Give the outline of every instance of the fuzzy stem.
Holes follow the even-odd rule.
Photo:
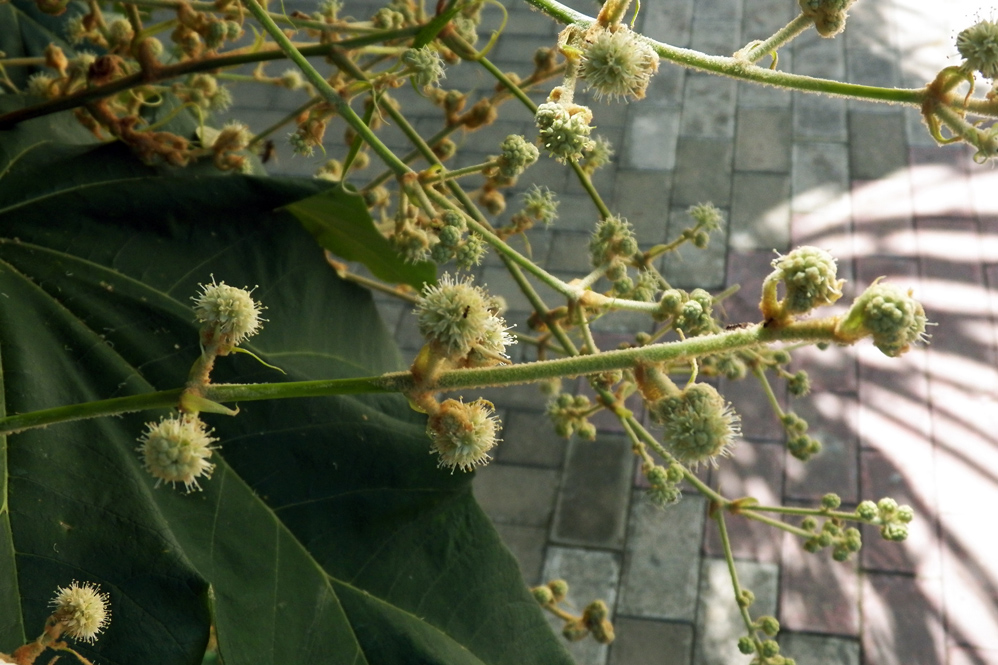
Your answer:
[[[740,602],[742,597],[742,590],[738,578],[734,563],[734,558],[724,518],[724,510],[715,510],[713,517],[717,523],[723,551],[737,604],[742,618],[747,630],[750,635],[754,635],[754,628],[752,620],[747,608]]]
[[[766,40],[751,47],[739,56],[749,62],[754,63],[788,43],[807,29],[814,23],[813,18],[802,13]]]

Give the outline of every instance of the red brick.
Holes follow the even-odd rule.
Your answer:
[[[825,550],[812,554],[803,550],[800,538],[791,534],[783,534],[783,565],[781,570],[780,619],[782,629],[853,636],[859,634],[859,583],[856,560],[845,562],[837,562],[832,559],[830,551]]]
[[[858,431],[859,413],[856,395],[818,392],[795,401],[793,409],[809,423],[808,433],[823,444],[822,452],[807,462],[801,462],[787,453],[785,497],[793,499],[806,500],[814,504],[827,492],[836,492],[846,504],[856,504],[859,499],[859,482],[858,461],[859,435]]]
[[[870,573],[864,576],[862,587],[863,622],[861,635],[864,665],[943,665],[945,653],[943,622],[938,579],[921,579],[909,576],[880,573]]]

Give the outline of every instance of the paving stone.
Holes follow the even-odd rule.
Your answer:
[[[814,31],[806,31],[792,43],[794,58],[794,73],[823,78],[843,80],[846,74],[844,41],[839,39],[828,39],[822,38]]]
[[[868,573],[864,578],[862,589],[863,619],[862,635],[863,665],[909,665],[913,663],[928,665],[942,665],[944,661],[945,638],[938,578],[926,579],[882,573]]]
[[[789,109],[770,108],[740,108],[737,115],[738,129],[735,151],[734,167],[736,171],[762,171],[780,173],[790,173],[791,137],[787,130],[791,122],[791,114]]]
[[[563,579],[570,585],[565,605],[580,613],[591,601],[602,599],[610,610],[612,622],[616,602],[620,571],[620,563],[618,555],[605,552],[552,546],[548,548],[542,576],[543,581]],[[608,647],[588,638],[577,642],[564,643],[578,665],[604,665],[607,661]],[[561,634],[563,621],[549,614],[548,623],[557,634]]]
[[[676,166],[672,191],[672,205],[677,206],[687,206],[705,202],[711,202],[718,207],[726,208],[730,206],[733,145],[729,140],[686,137],[681,137],[678,142],[676,153]]]
[[[859,495],[859,440],[858,429],[859,409],[856,395],[814,391],[810,395],[792,402],[792,410],[809,423],[808,434],[822,443],[821,453],[805,463],[798,460],[787,454],[786,465],[786,484],[784,492],[786,498],[808,501],[810,505],[815,505],[826,493],[833,492],[839,495],[845,504],[854,505],[861,499]]]
[[[494,462],[477,470],[473,485],[475,498],[494,523],[546,528],[553,511],[559,483],[559,474],[556,470],[522,467]]]
[[[559,24],[539,11],[531,9],[523,11],[524,5],[517,4],[510,7],[503,37],[507,34],[514,35],[529,35],[535,37],[537,42],[543,43],[545,38],[555,38],[560,29]]]
[[[576,231],[591,234],[600,218],[594,203],[588,194],[573,194],[567,193],[558,196],[558,217],[551,227],[555,231]],[[570,176],[574,178],[574,173]]]
[[[679,132],[683,137],[732,138],[735,132],[735,102],[737,90],[737,82],[730,79],[720,79],[715,75],[695,74],[687,74]]]
[[[879,113],[850,111],[849,118],[850,177],[858,179],[875,180],[886,176],[907,166],[907,153],[903,121],[900,113]]]
[[[791,534],[783,533],[780,539],[783,544],[783,565],[781,569],[780,600],[780,616],[781,627],[790,630],[858,636],[860,629],[859,597],[860,585],[857,560],[842,562],[833,561],[829,549],[816,553],[805,552],[800,537]]]
[[[991,520],[989,507],[994,504],[985,504],[980,507],[970,504],[960,513],[944,513],[940,518],[943,537],[942,560],[943,600],[945,604],[949,642],[978,649],[998,650],[998,583],[995,572],[995,553],[998,542],[993,529],[980,527]]]
[[[663,61],[660,66],[659,72],[652,78],[648,86],[645,99],[638,105],[629,105],[628,108],[630,117],[641,108],[652,106],[656,107],[669,108],[678,116],[681,111],[681,105],[687,70]]]
[[[911,165],[912,198],[915,217],[950,217],[959,216],[966,217],[973,214],[973,197],[966,171],[968,164],[966,157],[966,150],[961,147],[945,151],[933,148],[913,147],[908,151]]]
[[[552,540],[560,543],[610,548],[619,548],[623,546],[630,486],[634,464],[634,458],[629,443],[624,436],[602,435],[594,441],[583,441],[573,438],[569,444],[567,459],[552,532]]]
[[[913,224],[913,207],[911,197],[911,182],[908,170],[903,170],[874,181],[853,181],[851,192],[853,214],[854,236],[853,246],[855,254],[865,256],[877,255],[914,256],[917,251],[915,230]]]
[[[743,31],[742,42],[746,44],[754,40],[763,40],[776,32],[792,19],[797,14],[798,9],[793,3],[786,0],[743,0],[743,18],[742,27]],[[781,70],[784,63],[784,54],[780,53]]]
[[[781,654],[795,659],[797,665],[860,665],[860,646],[858,640],[829,636],[787,632],[781,630],[778,640],[781,646]]]
[[[720,466],[712,471],[712,486],[722,495],[728,497],[754,497],[762,505],[782,505],[784,446],[774,443],[756,443],[740,439],[733,448],[731,457],[718,460]],[[769,525],[732,515],[726,522],[730,545],[734,556],[739,559],[779,564],[781,555],[779,534]],[[722,557],[724,553],[717,527],[712,524],[705,530],[704,551],[707,556]]]
[[[703,558],[702,563],[693,665],[739,665],[749,663],[752,658],[739,652],[736,641],[745,633],[745,627],[734,599],[727,564],[723,559]],[[778,578],[778,569],[776,565],[736,561],[735,568],[742,588],[753,590],[755,601],[752,606],[754,616],[775,615],[776,609]]]
[[[610,648],[609,665],[688,665],[692,656],[693,634],[693,626],[688,624],[628,618],[618,616],[614,622],[616,638]]]
[[[500,523],[495,525],[496,529],[503,541],[517,559],[524,582],[528,585],[538,585],[542,583],[541,574],[548,531],[547,527],[534,527]]]
[[[759,307],[762,284],[765,278],[772,270],[771,263],[776,255],[771,251],[753,250],[747,251],[734,249],[729,251],[726,280],[727,285],[740,285],[740,289],[721,304],[726,315],[725,322],[732,323],[758,322],[761,318]]]
[[[591,233],[584,233],[555,231],[548,258],[545,265],[548,269],[572,273],[587,274],[593,269],[589,249]]]
[[[636,237],[643,249],[665,241],[668,228],[668,208],[673,175],[670,171],[636,170],[622,169],[617,172],[613,209],[626,219],[633,225]]]
[[[642,32],[649,37],[670,44],[678,46],[688,46],[691,38],[693,15],[693,0],[678,0],[670,3],[649,3],[639,14],[639,20],[642,25]]]
[[[525,466],[534,466],[553,469],[560,469],[563,463],[567,444],[566,440],[556,435],[550,418],[545,413],[516,410],[512,410],[504,422],[502,434],[503,440],[497,448],[496,460],[500,462]],[[546,398],[537,392],[537,405],[542,407]],[[530,390],[537,391],[532,386]]]
[[[806,140],[839,142],[847,140],[847,105],[845,99],[829,98],[804,93],[797,92],[793,94],[793,135],[795,140]]]
[[[718,389],[731,403],[735,411],[741,418],[742,436],[753,441],[772,441],[782,443],[785,437],[784,430],[767,397],[761,388],[757,379],[752,374],[741,380],[720,379]],[[772,386],[782,407],[786,408],[785,386],[771,379]]]
[[[700,287],[710,290],[720,290],[724,285],[726,269],[727,239],[727,225],[723,225],[720,232],[712,232],[710,243],[706,249],[699,249],[690,243],[684,243],[674,252],[664,255],[660,260],[662,274],[673,287],[688,289]],[[677,238],[691,223],[686,208],[673,208],[669,216],[668,238]]]
[[[701,5],[695,12],[690,48],[697,50],[710,55],[722,55],[729,56],[740,46],[739,41],[741,30],[740,9],[741,2],[728,2],[724,0],[694,0]],[[719,5],[724,4],[724,9],[703,10],[706,5]]]
[[[819,211],[827,215],[834,206],[836,201],[848,197],[850,179],[847,146],[843,143],[817,142],[802,142],[793,144],[792,194],[793,192],[792,209],[794,215]]]
[[[643,492],[635,492],[631,505],[627,545],[625,552],[619,612],[628,616],[688,621],[692,622],[695,618],[700,569],[699,564],[700,539],[704,526],[706,501],[698,495],[687,495],[678,503],[663,510],[656,507],[643,497]]]
[[[651,106],[635,106],[632,110],[630,125],[626,133],[622,160],[621,164],[623,168],[659,171],[668,171],[674,169],[677,162],[677,147],[680,123],[680,112],[676,110],[664,110]]]
[[[758,249],[788,251],[790,239],[790,175],[763,173],[745,173],[736,171],[733,180],[730,229],[730,247],[740,251]]]
[[[849,81],[856,84],[887,87],[896,87],[900,85],[900,78],[897,55],[888,49],[876,47],[869,48],[846,48],[847,77]],[[876,108],[889,109],[888,105],[874,105],[867,103],[860,104],[851,102],[849,106],[861,106],[866,109]]]

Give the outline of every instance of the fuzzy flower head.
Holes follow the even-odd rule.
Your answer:
[[[185,414],[155,422],[147,423],[147,430],[139,439],[140,446],[135,449],[141,453],[146,470],[157,479],[156,486],[165,481],[174,486],[179,482],[183,483],[188,492],[199,488],[198,477],[209,478],[215,466],[208,461],[214,448],[211,444],[216,441],[206,429],[206,425],[194,415]]]
[[[804,15],[810,17],[814,22],[815,27],[820,36],[830,39],[844,30],[847,17],[847,11],[856,0],[798,0],[799,7]]]
[[[845,317],[839,322],[836,333],[856,338],[871,334],[875,346],[888,356],[896,357],[909,350],[912,344],[925,341],[927,320],[922,305],[913,298],[911,292],[889,283],[882,283],[878,280],[856,299]]]
[[[648,43],[623,25],[619,25],[612,29],[604,28],[589,37],[589,43],[583,48],[580,75],[587,80],[597,99],[605,96],[610,98],[627,97],[637,100],[643,99],[652,76],[658,71],[659,57]]]
[[[420,89],[437,84],[445,75],[442,58],[436,50],[428,45],[420,48],[409,48],[402,54],[401,59],[406,68],[406,73],[410,74],[414,85]]]
[[[649,405],[650,414],[654,420],[664,425],[664,441],[668,449],[680,462],[694,467],[706,461],[716,466],[716,457],[729,455],[734,437],[740,433],[739,418],[720,394],[710,384],[694,383],[675,395],[665,397]]]
[[[998,78],[998,24],[991,21],[981,21],[975,25],[960,32],[957,37],[956,46],[961,56],[965,59],[964,68],[969,71],[978,71],[987,78],[993,79]]]
[[[69,586],[59,588],[54,599],[49,603],[54,609],[51,619],[62,626],[66,636],[93,644],[98,635],[110,623],[110,610],[108,606],[108,594],[100,592],[98,586],[87,583],[81,585],[74,580]]]
[[[564,105],[558,102],[546,102],[538,107],[535,119],[542,145],[561,163],[582,158],[585,152],[593,149],[595,142],[590,138],[592,113],[587,107],[574,104]]]
[[[491,459],[488,453],[498,442],[497,435],[499,424],[491,403],[481,399],[468,403],[448,398],[430,417],[427,424],[427,432],[431,439],[431,451],[439,455],[439,466],[470,471],[477,466],[485,465]]]
[[[777,278],[782,280],[786,288],[786,295],[783,302],[784,310],[788,313],[805,313],[818,306],[832,304],[841,297],[843,281],[836,279],[837,273],[836,261],[827,251],[811,246],[803,246],[775,259],[772,263]]]
[[[453,360],[466,360],[470,365],[481,366],[505,361],[505,348],[515,342],[508,333],[504,319],[497,314],[496,301],[481,288],[473,285],[473,277],[457,280],[445,273],[435,285],[427,286],[419,299],[415,310],[420,331],[434,350]]]
[[[557,210],[559,203],[552,191],[546,187],[542,187],[534,184],[523,194],[524,208],[524,213],[544,224],[550,226],[557,218]]]
[[[242,289],[215,282],[213,277],[210,285],[201,285],[202,293],[192,298],[195,303],[194,310],[196,318],[201,324],[201,337],[203,345],[217,344],[219,348],[219,355],[226,355],[231,349],[259,331],[263,320],[259,317],[263,307],[251,297],[251,290]]]
[[[499,175],[505,178],[512,179],[518,177],[531,165],[536,162],[539,156],[539,151],[533,144],[529,143],[521,136],[513,134],[508,136],[501,144],[501,153],[496,159]]]

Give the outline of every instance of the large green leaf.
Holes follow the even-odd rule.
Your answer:
[[[225,665],[348,663],[568,663],[568,657],[525,588],[515,563],[470,495],[470,476],[439,470],[429,452],[421,418],[396,394],[246,403],[237,417],[207,416],[221,442],[215,474],[198,494],[154,486],[133,450],[144,423],[163,414],[149,413],[61,424],[0,439],[0,651],[8,652],[40,633],[54,589],[73,580],[98,582],[111,596],[114,621],[94,647],[80,644],[81,652],[101,663],[199,664],[213,621]],[[162,176],[137,164],[121,146],[87,148],[46,144],[24,156],[0,183],[0,361],[3,410],[9,414],[181,386],[199,351],[190,298],[211,276],[237,286],[255,286],[269,322],[249,348],[269,363],[285,368],[287,377],[240,354],[220,359],[212,378],[223,383],[357,376],[397,369],[400,360],[365,291],[337,279],[312,239],[289,215],[270,211],[321,191],[321,183],[236,176]]]

